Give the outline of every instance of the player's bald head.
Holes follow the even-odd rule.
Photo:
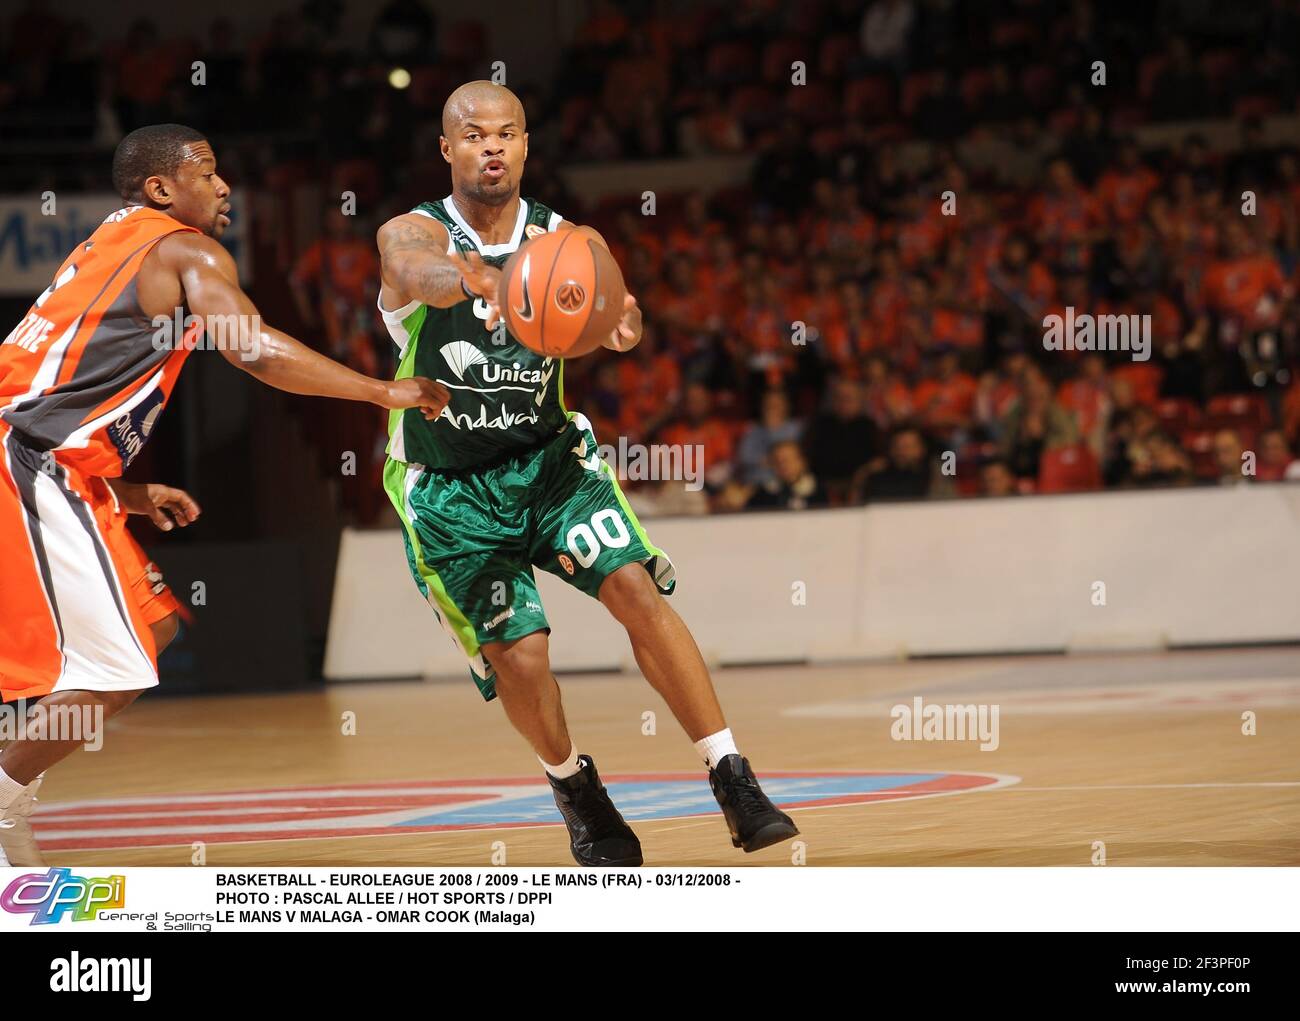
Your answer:
[[[516,95],[506,87],[487,80],[477,80],[462,85],[451,94],[444,105],[442,113],[442,134],[448,138],[465,122],[489,119],[515,122],[521,132],[526,130],[525,116],[522,104]]]

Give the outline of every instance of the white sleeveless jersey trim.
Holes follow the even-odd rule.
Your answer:
[[[453,220],[474,244],[482,256],[497,256],[511,254],[519,247],[528,218],[528,202],[521,197],[519,201],[519,210],[511,237],[508,242],[490,245],[484,244],[477,233],[464,218],[456,206],[452,194],[443,199],[443,206]]]
[[[448,244],[446,254],[451,255],[455,253],[456,249],[454,241],[448,231]],[[417,208],[413,212],[431,219],[437,220],[432,214],[425,210]]]
[[[382,304],[382,295],[379,296],[376,303],[382,319],[389,334],[399,350],[399,358],[404,355],[411,338],[404,325],[404,321],[422,304],[418,299],[414,299],[398,309],[391,311],[384,308]]]
[[[554,232],[563,220],[563,217],[558,212],[552,211],[547,228],[548,232]]]

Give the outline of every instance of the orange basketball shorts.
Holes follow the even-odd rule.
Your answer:
[[[135,690],[158,684],[155,644],[150,626],[178,610],[177,602],[152,563],[126,530],[126,514],[103,479],[85,476],[53,455],[26,447],[6,424],[0,423],[0,701],[39,697],[59,690]]]

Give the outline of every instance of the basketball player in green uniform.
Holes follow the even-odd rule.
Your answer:
[[[562,360],[540,356],[516,342],[499,319],[500,266],[527,239],[547,231],[577,229],[605,244],[596,231],[568,223],[541,203],[519,196],[528,143],[524,111],[512,91],[480,80],[456,89],[443,109],[441,150],[451,167],[452,194],[389,220],[377,233],[382,262],[381,315],[398,348],[398,379],[417,374],[438,380],[453,394],[435,420],[393,411],[384,485],[403,523],[408,564],[420,590],[467,657],[478,689],[486,701],[499,696],[509,720],[534,749],[549,778],[579,865],[641,865],[641,844],[612,803],[589,756],[579,754],[566,728],[559,688],[549,665],[547,621],[532,571],[540,566],[600,601],[627,631],[638,664],[703,756],[735,846],[751,852],[794,836],[798,829],[765,796],[727,727],[704,662],[688,629],[663,597],[675,586],[672,563],[645,533],[600,456],[587,418],[564,407]],[[621,322],[604,346],[628,351],[640,340],[641,313],[629,295]]]

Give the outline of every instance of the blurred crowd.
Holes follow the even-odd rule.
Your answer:
[[[515,86],[529,111],[530,157],[523,191],[604,232],[646,314],[645,338],[634,354],[577,359],[566,366],[567,403],[590,416],[602,441],[701,447],[704,486],[628,484],[633,501],[661,513],[836,505],[880,500],[1294,479],[1300,427],[1300,159],[1271,127],[1296,115],[1300,2],[1280,0],[1216,10],[1199,3],[1116,4],[1038,0],[814,0],[796,5],[749,0],[732,4],[596,3],[548,82]],[[435,195],[426,182],[443,179],[436,114],[450,87],[487,69],[487,29],[474,20],[444,24],[420,0],[391,0],[362,39],[342,38],[339,0],[310,0],[253,36],[218,18],[205,41],[161,39],[148,21],[134,23],[120,40],[98,41],[33,0],[6,28],[9,61],[0,70],[0,123],[9,137],[94,139],[158,119],[186,121],[214,134],[245,186],[285,197],[308,179],[355,192],[360,216],[343,216],[329,203],[307,233],[275,221],[272,258],[259,263],[259,284],[272,292],[291,279],[289,315],[333,354],[368,372],[391,372],[391,348],[373,311],[378,278],[372,228],[387,215]],[[564,186],[557,165],[691,156],[754,157],[745,182],[710,192],[659,196],[654,216],[644,215],[633,169],[627,196],[587,202]],[[1066,312],[1149,317],[1152,355],[1045,350],[1043,318]],[[85,185],[85,166],[48,162],[24,186],[70,179]],[[191,58],[237,93],[186,87]],[[1231,123],[1231,145],[1213,140],[1186,120]],[[332,419],[315,431],[335,465],[331,435],[362,427]],[[367,472],[382,460],[382,422],[371,416]],[[387,76],[399,64],[411,74],[407,88],[393,89]]]

